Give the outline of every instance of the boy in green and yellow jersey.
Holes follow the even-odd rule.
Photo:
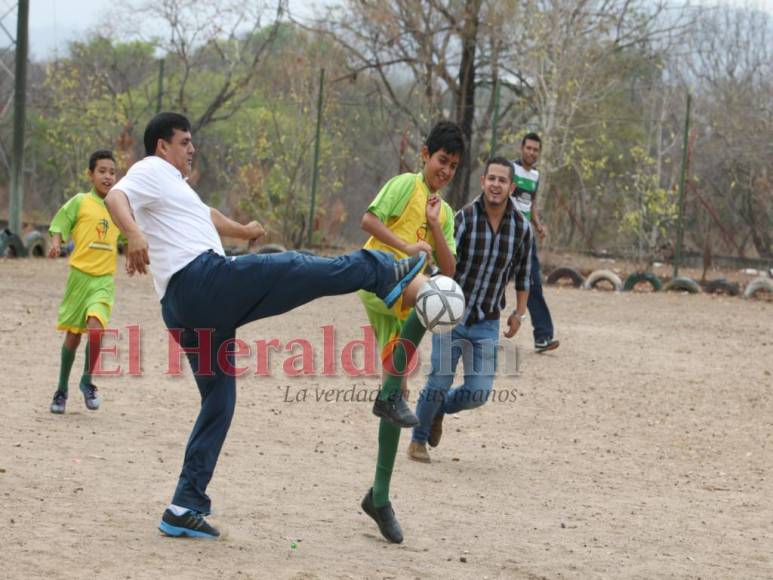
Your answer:
[[[454,213],[450,206],[440,198],[439,192],[452,180],[464,150],[464,139],[460,128],[454,123],[443,121],[433,127],[422,148],[423,170],[418,173],[406,173],[393,178],[385,184],[362,218],[361,227],[371,235],[365,245],[366,249],[387,251],[400,258],[424,252],[433,259],[442,274],[453,277],[456,265],[455,256]],[[385,372],[382,390],[374,405],[373,412],[380,417],[377,464],[374,485],[362,501],[362,509],[376,521],[382,534],[389,542],[402,542],[402,533],[389,500],[389,489],[401,428],[418,425],[418,420],[405,402],[401,388],[405,391],[406,348],[396,349],[395,345],[406,342],[417,345],[425,331],[411,307],[405,307],[401,299],[389,309],[373,294],[360,290],[360,295],[380,349],[385,369],[394,367],[402,377]]]
[[[452,277],[455,270],[454,212],[451,208],[437,193],[453,179],[463,148],[463,138],[460,130],[456,124],[444,120],[433,127],[422,149],[423,169],[420,173],[404,173],[389,180],[382,188],[363,216],[361,223],[362,229],[371,235],[363,248],[390,252],[398,259],[423,251],[433,258],[441,273]],[[412,309],[403,307],[402,298],[390,309],[372,293],[360,290],[360,295],[381,351],[382,361],[386,360],[401,329]]]
[[[53,258],[60,256],[62,243],[69,238],[73,240],[74,247],[69,259],[70,269],[64,295],[58,313],[57,329],[67,331],[62,348],[59,383],[50,407],[51,413],[64,414],[68,393],[68,383],[70,372],[82,335],[92,329],[104,329],[109,321],[115,293],[114,276],[117,259],[117,244],[120,232],[111,219],[104,202],[104,198],[116,181],[116,169],[114,156],[110,150],[98,150],[90,156],[88,175],[93,187],[89,192],[76,194],[60,208],[52,221],[49,230],[52,240],[49,256]],[[91,352],[91,341],[87,341],[84,370],[80,383],[80,389],[84,396],[86,408],[97,411],[102,401],[91,381],[92,363],[98,359],[98,352]]]

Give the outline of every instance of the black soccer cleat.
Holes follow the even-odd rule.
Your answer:
[[[403,539],[402,531],[396,517],[390,501],[384,506],[376,508],[373,503],[373,492],[372,487],[361,502],[361,506],[364,512],[376,522],[384,538],[393,543],[402,543]]]
[[[373,407],[373,414],[389,422],[398,427],[405,428],[411,428],[419,425],[420,421],[407,404],[404,399],[401,392],[394,393],[384,400],[379,397],[376,398]]]
[[[57,390],[54,395],[51,403],[50,408],[51,413],[57,414],[61,414],[65,413],[66,404],[67,400],[67,393]]]
[[[86,384],[80,383],[80,389],[84,397],[84,402],[88,410],[98,410],[102,400],[98,393],[98,390],[96,386],[92,384]]]

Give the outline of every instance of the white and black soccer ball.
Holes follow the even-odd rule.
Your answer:
[[[417,294],[415,308],[419,319],[426,329],[434,333],[441,333],[449,331],[461,321],[465,311],[465,299],[461,287],[451,278],[440,274],[429,279],[420,289]]]

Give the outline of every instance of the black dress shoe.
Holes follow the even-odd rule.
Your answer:
[[[401,392],[396,392],[384,400],[377,398],[373,406],[373,414],[388,421],[396,426],[403,428],[411,428],[417,426],[420,422],[416,415],[410,409],[404,399]]]
[[[373,505],[372,487],[361,502],[361,506],[364,512],[372,518],[377,524],[384,538],[393,543],[402,543],[403,537],[400,526],[390,502],[384,506],[377,508]]]

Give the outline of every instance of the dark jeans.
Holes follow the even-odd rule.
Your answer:
[[[537,253],[536,238],[533,242],[531,257],[531,268],[530,289],[527,304],[533,328],[534,341],[553,338],[554,331],[553,324],[549,309],[544,298],[541,277],[540,267]]]
[[[201,255],[172,277],[161,303],[163,320],[169,329],[175,329],[181,347],[185,349],[201,396],[201,408],[186,447],[184,462],[172,503],[206,514],[210,513],[211,505],[206,489],[212,476],[234,412],[236,397],[235,375],[227,370],[235,363],[231,347],[218,361],[218,353],[225,342],[235,337],[236,328],[255,320],[281,314],[319,297],[349,293],[363,288],[384,297],[395,282],[394,258],[383,252],[361,250],[338,258],[321,258],[294,252],[226,257],[210,252]]]

